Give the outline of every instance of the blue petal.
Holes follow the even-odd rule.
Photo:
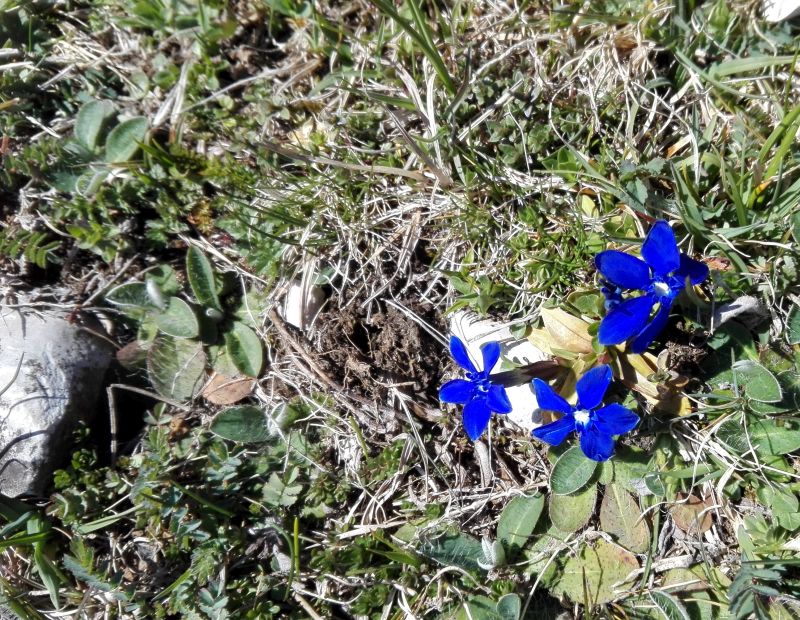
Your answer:
[[[567,436],[575,430],[575,421],[573,415],[565,415],[554,422],[537,428],[532,431],[533,436],[551,445],[560,445],[565,440]]]
[[[651,322],[642,329],[631,344],[630,350],[634,353],[643,353],[664,328],[668,322],[672,301],[667,299],[662,299],[660,306],[655,316]]]
[[[481,398],[476,398],[467,403],[463,411],[463,424],[466,431],[471,440],[476,441],[487,428],[491,413],[485,399]]]
[[[608,250],[595,255],[595,265],[605,278],[615,285],[627,289],[645,289],[651,281],[650,269],[646,263],[640,259],[620,251],[614,250]]]
[[[709,273],[709,268],[703,263],[693,259],[685,254],[680,254],[680,265],[677,271],[674,275],[680,277],[683,281],[687,277],[689,277],[692,285],[696,285],[704,281],[707,277]]]
[[[579,407],[583,409],[595,409],[602,401],[606,391],[612,380],[612,372],[609,365],[602,365],[592,369],[583,375],[576,385]]]
[[[469,372],[474,373],[478,372],[470,357],[468,352],[463,342],[456,336],[451,336],[450,341],[450,348],[451,354],[454,359],[461,367]]]
[[[552,390],[549,385],[541,379],[535,378],[532,382],[536,396],[538,408],[567,414],[572,412],[573,408],[566,400]]]
[[[481,350],[483,359],[483,374],[487,376],[496,364],[500,356],[500,345],[496,342],[489,342],[481,346]]]
[[[621,435],[634,429],[639,422],[639,418],[636,414],[619,404],[611,404],[599,409],[595,413],[595,424],[599,432],[608,435]]]
[[[621,343],[642,330],[649,318],[652,307],[655,303],[655,299],[648,295],[638,297],[627,300],[618,305],[607,314],[601,322],[598,332],[598,339],[600,344],[605,346]]]
[[[614,451],[614,442],[611,435],[602,432],[593,424],[589,424],[580,435],[580,446],[585,456],[590,459],[597,461],[605,461],[609,459]]]
[[[653,270],[656,274],[665,276],[678,269],[680,264],[680,253],[672,230],[667,222],[660,220],[653,225],[642,246],[641,252],[645,261]]]
[[[614,308],[623,301],[621,293],[622,289],[608,282],[604,282],[601,291],[605,298],[604,305],[607,312]]]
[[[491,411],[502,414],[510,413],[512,409],[512,405],[508,397],[504,386],[500,385],[491,385],[488,392],[486,400],[488,406]]]
[[[455,404],[466,404],[472,399],[477,389],[476,383],[463,379],[454,379],[442,385],[439,391],[439,399],[443,402]]]

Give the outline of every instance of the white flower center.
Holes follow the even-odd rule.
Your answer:
[[[662,282],[655,282],[654,285],[654,292],[660,297],[665,297],[669,295],[670,289],[666,283]]]
[[[581,409],[574,412],[573,416],[577,425],[583,427],[587,425],[590,419],[590,410]]]

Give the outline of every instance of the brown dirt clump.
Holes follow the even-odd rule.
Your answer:
[[[342,308],[330,307],[318,317],[318,350],[332,375],[345,387],[370,400],[386,402],[393,387],[406,394],[434,403],[446,360],[446,353],[440,344],[416,321],[397,308],[376,300],[371,315],[358,303],[352,303]],[[435,327],[440,327],[441,319],[435,309],[413,302],[403,305],[412,309],[417,316]]]

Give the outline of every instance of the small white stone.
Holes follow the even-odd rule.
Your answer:
[[[761,321],[770,315],[769,310],[758,298],[751,296],[742,296],[732,301],[718,306],[714,313],[711,327],[713,332],[730,319],[737,318],[737,320],[750,319],[742,321],[746,324],[755,324]],[[740,315],[750,315],[748,316],[740,317]]]
[[[301,330],[308,328],[316,317],[325,301],[325,295],[322,289],[316,285],[305,286],[300,282],[295,282],[289,289],[285,299],[283,317],[286,322]]]
[[[764,17],[766,21],[774,23],[789,19],[800,13],[800,0],[765,0],[764,5]]]

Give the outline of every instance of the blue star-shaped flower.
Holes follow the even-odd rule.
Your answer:
[[[635,353],[643,353],[666,325],[673,301],[684,287],[688,278],[693,286],[706,279],[709,271],[707,266],[679,251],[673,232],[667,222],[659,220],[654,224],[643,243],[641,250],[643,260],[617,250],[607,250],[596,255],[595,264],[606,280],[603,291],[607,299],[608,313],[601,322],[598,333],[598,340],[603,346],[618,344],[634,337],[630,350]],[[622,301],[621,294],[623,289],[644,291],[644,295]],[[659,309],[650,321],[651,311],[657,303]]]
[[[463,416],[464,427],[469,437],[474,441],[478,439],[487,427],[492,412],[506,414],[513,410],[505,390],[505,386],[491,383],[489,373],[500,358],[500,345],[496,342],[485,343],[481,348],[483,360],[483,370],[479,372],[471,359],[463,342],[456,335],[450,338],[450,350],[454,359],[466,372],[466,379],[455,379],[447,382],[440,388],[439,397],[442,402],[464,405]]]
[[[610,404],[600,408],[606,391],[612,380],[612,371],[608,365],[602,365],[587,372],[575,385],[579,403],[574,407],[550,388],[548,384],[538,378],[532,381],[539,408],[562,413],[562,417],[556,421],[532,430],[533,436],[551,445],[560,445],[570,433],[577,432],[580,437],[580,445],[583,452],[588,458],[597,461],[607,461],[614,452],[614,436],[623,434],[634,429],[639,420],[637,415],[619,404]]]

